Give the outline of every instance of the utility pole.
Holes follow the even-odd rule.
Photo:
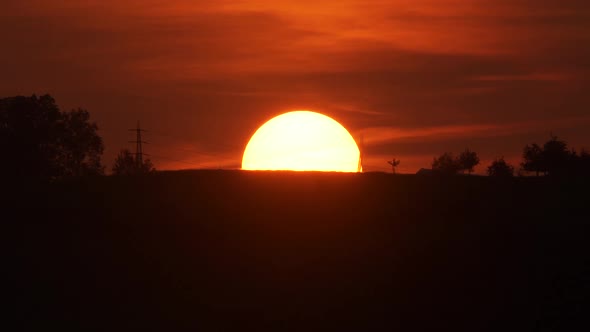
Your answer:
[[[357,168],[357,172],[359,172],[359,173],[363,171],[363,163],[364,145],[364,136],[362,133],[359,138],[359,158]]]
[[[147,131],[142,129],[141,130],[139,119],[137,122],[137,127],[134,129],[129,129],[129,131],[135,131],[136,133],[136,140],[134,141],[129,141],[129,143],[135,143],[136,145],[135,159],[136,167],[137,170],[141,170],[143,166],[143,156],[147,154],[144,154],[143,151],[142,144],[148,144],[148,142],[142,141],[141,133]]]

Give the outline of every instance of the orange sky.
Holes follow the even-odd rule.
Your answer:
[[[86,0],[4,0],[0,6],[0,37],[4,44],[0,51],[0,96],[52,93],[63,108],[82,107],[88,109],[99,125],[106,144],[105,161],[109,167],[118,149],[131,147],[132,133],[128,132],[138,118],[148,131],[146,138],[151,144],[145,148],[159,168],[239,167],[244,146],[257,127],[276,114],[291,109],[314,109],[336,118],[354,134],[366,137],[366,170],[388,170],[386,160],[394,156],[401,160],[400,170],[408,173],[429,165],[434,155],[469,147],[486,160],[502,155],[516,162],[523,146],[533,141],[544,142],[552,131],[577,148],[590,147],[590,88],[590,2],[582,0],[447,0],[309,1]]]

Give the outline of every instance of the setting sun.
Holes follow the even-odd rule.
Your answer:
[[[341,124],[329,117],[315,112],[305,111],[293,111],[278,116],[268,121],[257,130],[248,143],[244,152],[242,163],[242,169],[249,170],[281,170],[359,172],[359,159],[360,151],[354,139],[350,134]]]

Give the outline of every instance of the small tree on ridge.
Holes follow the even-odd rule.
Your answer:
[[[450,175],[454,175],[458,173],[460,169],[459,163],[455,158],[452,153],[446,152],[444,154],[434,159],[432,163],[432,170],[441,174]]]
[[[494,160],[490,166],[488,167],[487,172],[489,176],[498,177],[513,177],[514,173],[514,167],[506,162],[503,157]]]
[[[462,172],[467,171],[469,175],[470,174],[474,171],[474,167],[478,165],[480,162],[480,160],[476,152],[465,149],[459,156],[457,161],[458,163],[459,168]]]

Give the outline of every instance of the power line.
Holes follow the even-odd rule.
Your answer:
[[[143,144],[150,144],[142,139],[142,133],[147,132],[147,130],[141,128],[140,121],[137,121],[137,127],[133,129],[127,129],[130,131],[134,131],[136,134],[136,140],[128,142],[136,144],[135,161],[138,168],[143,167],[144,156],[147,156],[158,159],[164,159],[196,167],[200,163],[186,161],[186,159],[180,159],[159,155],[147,154],[143,152]],[[190,149],[182,148],[171,146],[163,146],[163,145],[159,147],[167,150],[176,150],[180,151],[189,152],[189,154],[185,153],[184,152],[184,156],[189,158],[196,155],[212,157],[219,157],[220,154],[216,154],[201,152],[194,149]],[[179,139],[187,139],[179,137],[181,136],[170,135],[159,132],[160,135],[173,137]],[[149,132],[153,134],[155,132],[151,130]],[[157,143],[155,147],[158,147]]]
[[[190,138],[186,136],[182,135],[165,133],[161,131],[150,130],[150,133],[153,134],[177,139],[185,141],[194,141],[194,138]],[[224,147],[234,149],[239,148],[243,148],[242,146],[238,146],[234,144],[221,143],[217,142],[215,143],[209,143],[209,145],[215,145],[219,147]]]
[[[150,156],[159,159],[166,159],[168,160],[177,162],[193,166],[195,166],[195,163],[193,163],[185,161],[182,160],[169,157],[162,156],[156,155],[152,155]]]
[[[190,148],[177,147],[172,145],[160,144],[152,142],[148,142],[152,147],[152,148],[159,147],[165,148],[167,150],[171,149],[180,151],[189,152],[193,154],[202,155],[213,157],[217,157],[223,153],[215,152],[202,152],[198,147]],[[187,142],[191,145],[194,145],[195,139],[186,136],[175,134],[171,134],[151,129],[149,131],[150,135],[163,136],[173,138],[180,141]],[[244,146],[240,146],[233,144],[221,143],[217,142],[215,143],[207,143],[208,146],[215,146],[228,148],[234,150],[242,150]],[[100,127],[99,130],[113,135],[119,130],[113,130],[109,128]],[[128,130],[137,132],[137,128]],[[136,143],[138,140],[134,141],[130,141],[130,143]],[[147,130],[141,129],[142,132],[148,132]],[[142,153],[143,156],[147,156],[147,154]],[[144,141],[143,144],[149,144]]]
[[[175,150],[179,151],[188,152],[194,155],[199,155],[203,156],[216,157],[220,155],[220,153],[209,153],[198,151],[195,149],[175,147],[173,146],[165,146],[164,148],[167,150]],[[154,146],[158,147],[158,145],[153,145],[152,143],[152,146]]]
[[[176,162],[192,166],[195,168],[207,168],[205,167],[198,167],[199,165],[199,163],[192,162],[188,162],[184,160],[168,157],[167,156],[151,155],[151,157],[155,157],[157,159],[165,159],[167,160]],[[239,162],[236,167],[239,168]],[[234,168],[233,166],[229,166],[229,168]],[[218,167],[221,168],[221,167],[222,166]]]

